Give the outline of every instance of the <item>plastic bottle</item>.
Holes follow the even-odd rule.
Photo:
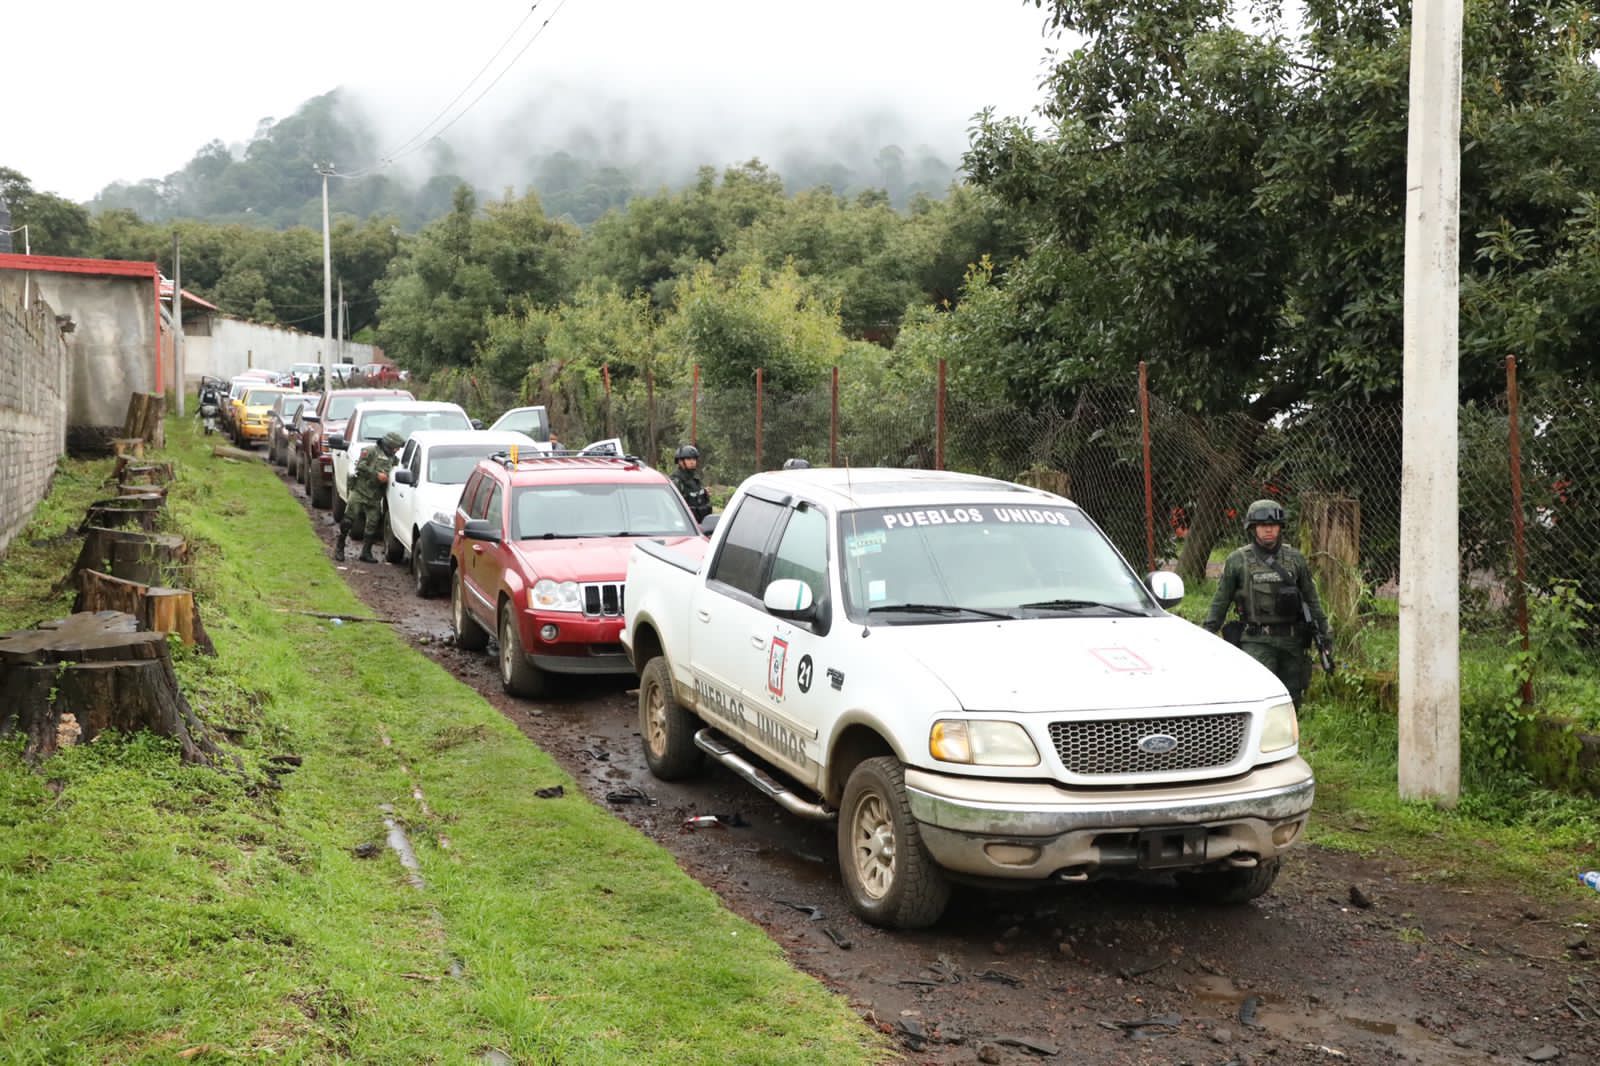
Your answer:
[[[1583,872],[1578,875],[1580,882],[1593,889],[1600,891],[1600,870],[1592,870]]]

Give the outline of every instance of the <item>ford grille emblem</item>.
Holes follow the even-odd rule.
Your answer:
[[[1170,753],[1178,747],[1178,740],[1173,736],[1166,734],[1150,734],[1139,739],[1137,746],[1141,752],[1154,755],[1160,755]]]

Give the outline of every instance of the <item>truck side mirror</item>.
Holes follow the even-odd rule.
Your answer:
[[[799,621],[808,621],[815,615],[815,605],[811,588],[806,582],[791,578],[774,580],[766,588],[762,602],[769,612],[779,617]]]
[[[348,440],[341,434],[333,434],[328,438],[327,447],[331,450],[343,451],[348,449]]]
[[[473,418],[470,422],[472,429],[479,432],[485,428],[485,424],[481,419]]]
[[[716,527],[720,517],[720,513],[712,513],[704,517],[699,524],[699,528],[702,534],[710,536]]]
[[[1163,608],[1169,608],[1176,605],[1183,599],[1185,592],[1183,581],[1179,575],[1169,571],[1154,571],[1147,574],[1146,585]]]
[[[393,472],[392,479],[396,484],[410,486],[415,484],[415,474],[408,468],[401,468]]]

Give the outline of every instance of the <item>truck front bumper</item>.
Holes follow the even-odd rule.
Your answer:
[[[1314,798],[1315,785],[1310,767],[1297,756],[1228,780],[1137,790],[1071,790],[1046,782],[1022,782],[948,776],[909,767],[905,772],[906,792],[924,842],[935,861],[950,871],[984,878],[1078,880],[1095,873],[1112,870],[1237,865],[1274,858],[1300,838]],[[1164,829],[1188,838],[1181,856],[1153,861],[1147,843]]]
[[[593,618],[569,612],[523,611],[521,618],[523,645],[531,662],[547,672],[567,674],[633,674],[633,667],[619,639],[622,623],[621,617]],[[546,640],[542,631],[546,625],[555,626],[556,634],[553,640]]]

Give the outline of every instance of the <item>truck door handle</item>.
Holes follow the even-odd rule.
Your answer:
[[[484,549],[482,544],[473,544],[471,550],[476,554],[481,554]]]
[[[701,609],[696,612],[698,619],[702,622],[709,622],[711,619],[711,613],[707,610]]]
[[[758,649],[764,649],[766,645],[766,641],[764,637],[754,634],[750,637],[752,646]]]

